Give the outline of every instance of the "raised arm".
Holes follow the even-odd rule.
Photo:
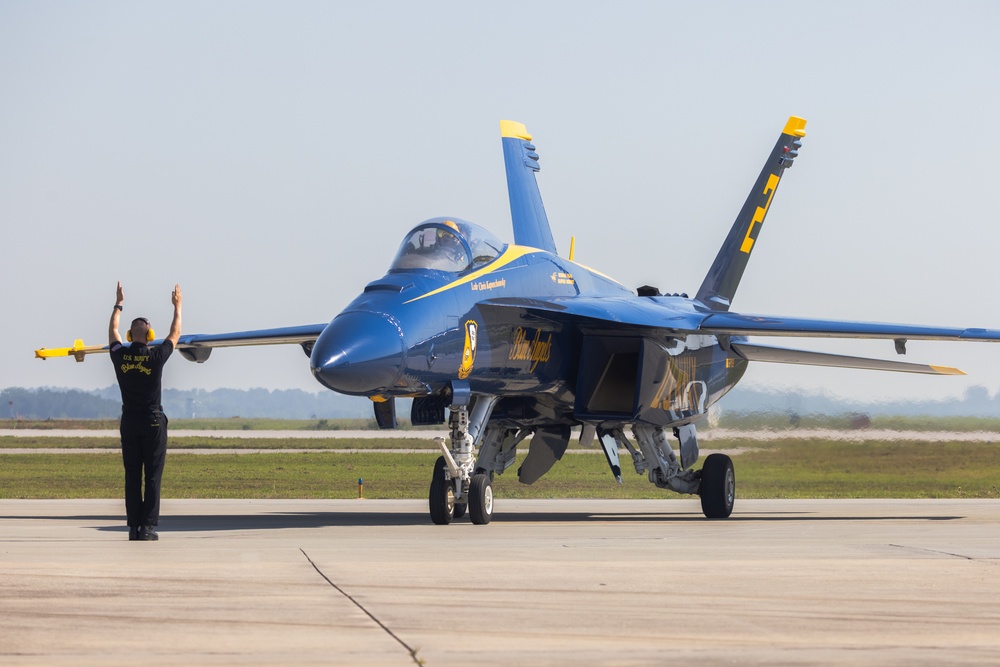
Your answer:
[[[169,333],[165,340],[170,340],[175,347],[181,334],[181,320],[182,292],[178,283],[172,293],[171,300],[174,307],[173,317]]]
[[[123,300],[123,291],[120,280],[117,285],[116,296],[116,303],[112,313],[109,325],[109,345],[113,346],[117,343],[121,344],[122,340],[119,331],[120,317]]]

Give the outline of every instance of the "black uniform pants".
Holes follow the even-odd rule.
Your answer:
[[[123,461],[125,472],[125,500],[128,526],[133,527],[147,525],[158,526],[161,482],[167,447],[167,417],[161,412],[123,412],[120,429]],[[143,491],[143,480],[145,484],[145,495]]]

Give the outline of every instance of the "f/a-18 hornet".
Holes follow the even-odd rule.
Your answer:
[[[294,343],[303,346],[316,380],[333,391],[371,398],[380,428],[396,427],[395,398],[412,397],[411,421],[416,425],[450,424],[450,443],[440,442],[442,453],[433,467],[429,495],[431,521],[444,525],[468,512],[473,524],[489,523],[494,511],[492,479],[514,465],[517,445],[530,437],[530,444],[516,475],[529,485],[545,474],[564,454],[575,428],[583,444],[600,443],[612,473],[621,482],[619,451],[628,451],[636,471],[660,488],[699,496],[706,518],[729,517],[737,494],[731,458],[712,453],[698,470],[697,421],[742,378],[750,362],[770,362],[934,374],[961,374],[953,368],[821,353],[749,342],[748,336],[868,338],[893,340],[897,354],[904,354],[907,339],[1000,341],[1000,331],[735,314],[729,309],[782,177],[796,159],[807,122],[790,117],[696,295],[665,294],[647,285],[634,292],[602,273],[574,261],[572,244],[568,260],[558,255],[537,184],[538,156],[523,123],[500,122],[515,243],[506,243],[476,224],[454,217],[431,218],[407,233],[386,274],[372,283],[329,323],[242,332],[182,335],[176,348],[189,361],[205,362],[215,347]],[[40,358],[107,352],[107,347],[86,346],[78,339],[71,348],[37,350]]]

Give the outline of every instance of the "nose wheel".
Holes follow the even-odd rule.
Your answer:
[[[437,440],[443,455],[436,460],[433,470],[428,499],[432,522],[439,525],[449,524],[453,519],[460,518],[468,513],[473,524],[482,525],[490,523],[493,515],[494,501],[492,482],[492,474],[476,466],[475,440],[477,434],[481,435],[496,401],[490,397],[478,397],[474,403],[471,422],[468,408],[464,405],[452,405],[449,419],[451,430],[450,448],[442,437]]]
[[[480,473],[473,476],[467,492],[464,496],[467,502],[463,503],[457,502],[454,490],[454,480],[446,478],[447,465],[444,457],[439,457],[435,463],[428,498],[432,522],[438,525],[446,525],[468,513],[473,524],[484,525],[491,521],[494,507],[492,481],[488,474]]]

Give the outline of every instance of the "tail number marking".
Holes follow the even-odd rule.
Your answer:
[[[779,176],[771,173],[763,193],[768,197],[763,207],[758,206],[752,219],[740,249],[744,253],[750,253],[755,241],[751,236],[756,224],[761,224],[765,217],[770,204],[779,181]]]

